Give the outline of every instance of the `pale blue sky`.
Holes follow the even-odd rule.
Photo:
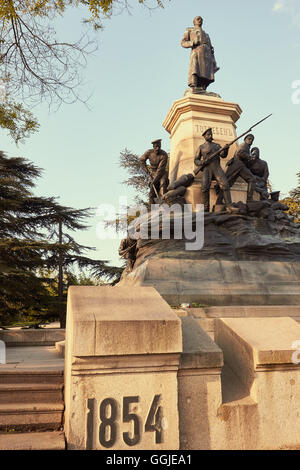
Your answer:
[[[296,185],[296,172],[300,170],[299,156],[300,106],[292,103],[292,83],[300,78],[300,0],[253,0],[249,3],[241,0],[211,0],[207,2],[196,0],[166,0],[164,9],[157,9],[151,13],[137,4],[137,0],[130,0],[133,7],[131,16],[125,12],[105,22],[105,29],[97,34],[99,45],[98,51],[90,59],[84,74],[86,83],[84,93],[92,95],[89,101],[90,111],[80,103],[62,106],[56,113],[49,113],[47,105],[41,105],[33,110],[40,121],[41,127],[39,132],[17,148],[10,140],[5,131],[1,130],[1,148],[10,156],[18,155],[28,158],[45,171],[37,186],[36,193],[47,196],[57,196],[62,204],[80,208],[107,203],[117,204],[120,195],[132,197],[133,192],[121,183],[127,176],[118,166],[120,151],[126,147],[140,155],[150,146],[153,139],[162,138],[162,148],[169,151],[169,137],[162,124],[174,100],[181,98],[186,88],[190,51],[182,48],[180,43],[186,27],[191,26],[194,16],[201,15],[204,19],[203,28],[209,33],[220,70],[216,76],[216,82],[208,89],[220,94],[223,99],[239,103],[243,111],[237,130],[241,134],[252,124],[271,112],[273,116],[255,131],[256,145],[261,149],[261,158],[268,161],[273,188],[285,194]],[[92,257],[111,260],[114,265],[119,262],[117,251],[119,240],[98,240],[96,233],[98,218],[90,219],[91,227],[88,231],[76,234],[76,239],[83,244],[96,247]],[[68,39],[77,39],[80,32],[80,13],[77,9],[58,22]]]

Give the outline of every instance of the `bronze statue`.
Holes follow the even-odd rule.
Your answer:
[[[163,197],[164,202],[168,204],[172,204],[174,201],[185,204],[185,201],[184,196],[186,192],[187,187],[189,187],[194,181],[194,175],[192,174],[185,174],[169,185],[166,192]]]
[[[204,212],[209,212],[210,209],[209,192],[212,180],[215,179],[222,191],[226,205],[230,205],[232,201],[231,200],[230,188],[225,174],[220,165],[220,158],[227,158],[229,146],[227,143],[223,148],[218,144],[213,141],[212,129],[210,127],[202,134],[206,141],[204,144],[200,145],[196,153],[194,162],[196,166],[202,166],[215,152],[221,152],[205,166],[203,170],[202,181],[202,186],[201,190],[203,195]]]
[[[130,271],[133,267],[136,259],[137,247],[137,240],[132,239],[128,237],[121,241],[119,248],[119,256],[127,260],[126,269]]]
[[[230,188],[231,188],[236,181],[239,176],[248,183],[247,194],[247,202],[253,201],[253,195],[255,188],[255,177],[249,169],[250,162],[251,158],[250,151],[251,145],[253,144],[254,138],[253,134],[248,134],[244,139],[244,143],[239,146],[236,151],[233,158],[227,162],[226,166],[228,166],[226,171],[226,175]],[[221,204],[223,197],[223,192],[220,184],[220,189],[217,200],[217,204]]]
[[[219,69],[216,63],[214,53],[214,49],[212,46],[209,35],[202,29],[203,20],[201,16],[198,16],[193,19],[194,28],[187,28],[181,42],[182,47],[187,48],[192,48],[191,52],[188,79],[188,85],[194,90],[198,88],[201,91],[205,91],[210,84],[215,81],[214,75]]]
[[[149,200],[150,204],[155,204],[155,199],[159,195],[164,195],[167,191],[168,183],[167,163],[168,165],[168,155],[165,151],[161,149],[161,138],[152,142],[153,148],[148,150],[144,153],[140,159],[140,162],[145,171],[151,178]],[[147,166],[147,160],[149,160],[150,166]]]
[[[251,158],[249,164],[249,168],[255,178],[255,185],[256,183],[255,189],[259,194],[261,200],[268,199],[269,195],[268,190],[267,183],[269,175],[269,170],[268,165],[266,161],[260,159],[260,152],[258,148],[254,147],[251,151]]]

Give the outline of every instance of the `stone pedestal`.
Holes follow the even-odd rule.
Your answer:
[[[135,288],[134,292],[126,287],[71,287],[68,294],[68,304],[66,338],[65,381],[65,430],[68,449],[132,450],[143,449],[179,449],[177,383],[177,374],[182,347],[181,322],[168,305],[153,288]]]
[[[170,133],[170,151],[169,174],[170,183],[174,181],[184,174],[192,173],[194,169],[194,159],[197,147],[205,141],[201,134],[210,126],[213,130],[213,134],[215,142],[223,146],[233,140],[237,137],[235,124],[241,115],[242,111],[239,105],[235,103],[225,101],[219,97],[206,94],[197,94],[189,93],[182,98],[174,102],[163,124],[164,128]],[[201,173],[199,173],[193,185],[186,191],[186,201],[193,205],[193,210],[196,204],[202,204],[201,193]],[[233,202],[241,201],[246,203],[246,183],[240,182],[232,187],[232,196]],[[237,142],[230,147],[227,159],[221,159],[221,164],[224,170],[227,161],[232,157],[238,144]],[[212,188],[210,194],[212,208],[215,202],[216,198],[215,190]]]

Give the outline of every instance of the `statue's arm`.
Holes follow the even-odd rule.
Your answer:
[[[183,38],[181,42],[181,46],[185,48],[192,48],[193,46],[193,41],[190,40],[190,34],[188,30],[186,31],[185,32]]]
[[[241,145],[237,150],[235,154],[235,156],[236,158],[241,160],[246,164],[250,163],[251,157],[248,149],[245,148],[244,144],[241,144]]]
[[[226,158],[228,155],[229,150],[229,146],[230,145],[226,144],[223,149],[221,153],[220,151],[220,157],[222,158]]]
[[[142,167],[146,172],[147,174],[148,172],[147,164],[146,163],[149,157],[150,151],[151,150],[147,150],[140,158],[139,161]]]
[[[200,166],[202,162],[201,161],[202,155],[201,150],[201,146],[199,146],[196,152],[194,160],[194,164],[197,166]]]
[[[269,177],[269,170],[268,165],[265,161],[265,167],[263,177],[264,180],[267,181]]]

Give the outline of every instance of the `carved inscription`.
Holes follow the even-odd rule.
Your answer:
[[[234,137],[234,135],[231,129],[227,128],[220,127],[216,126],[211,126],[208,124],[195,124],[196,132],[201,134],[207,129],[210,127],[212,128],[213,134],[215,136],[223,136]]]

